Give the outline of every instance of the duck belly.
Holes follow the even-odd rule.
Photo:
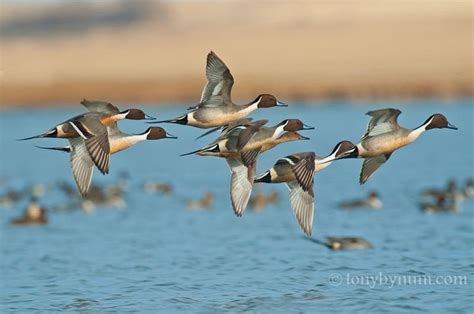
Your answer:
[[[365,140],[361,143],[363,148],[360,152],[361,157],[374,157],[391,153],[396,150],[400,148],[409,144],[410,143],[406,137],[386,136],[382,135],[371,138]]]

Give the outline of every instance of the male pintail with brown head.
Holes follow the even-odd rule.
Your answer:
[[[261,94],[255,98],[255,100],[245,105],[237,105],[232,102],[231,97],[231,91],[234,81],[232,74],[225,64],[212,50],[207,56],[206,75],[208,81],[203,90],[199,104],[189,108],[190,112],[176,118],[150,123],[171,123],[194,126],[200,128],[212,128],[219,127],[244,118],[250,113],[259,108],[267,108],[286,105],[277,100],[275,96],[267,94]]]
[[[414,129],[408,129],[399,126],[397,119],[401,112],[401,110],[390,108],[367,112],[367,115],[372,117],[368,125],[366,132],[361,139],[361,141],[351,153],[341,158],[365,158],[361,171],[359,180],[360,184],[364,184],[372,174],[388,160],[393,152],[398,149],[412,143],[422,134],[426,131],[436,128],[445,128],[457,130],[457,128],[450,123],[444,115],[437,113],[432,115],[421,125]]]
[[[326,167],[335,160],[346,155],[350,154],[354,147],[349,141],[342,141],[337,144],[329,155],[325,157],[317,157],[314,152],[306,152],[290,155],[278,160],[273,167],[255,179],[254,183],[286,183],[290,191],[290,203],[297,221],[303,231],[306,235],[311,236],[313,223],[314,209],[314,194],[313,190],[314,178],[314,173],[318,172]]]
[[[84,141],[79,138],[74,138],[69,140],[70,144],[69,146],[59,147],[45,147],[37,146],[38,148],[63,151],[71,153],[70,159],[73,175],[81,195],[85,196],[90,188],[94,164],[86,150]],[[115,126],[109,136],[110,150],[110,154],[113,154],[128,148],[144,140],[154,140],[166,138],[176,139],[177,137],[169,134],[162,127],[154,127],[148,128],[145,132],[138,134],[127,134],[122,132]]]

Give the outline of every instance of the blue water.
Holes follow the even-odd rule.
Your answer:
[[[291,153],[312,150],[319,155],[326,155],[339,140],[348,139],[356,142],[364,132],[368,119],[364,113],[375,108],[393,106],[401,109],[400,125],[416,127],[434,112],[443,112],[460,130],[433,130],[426,133],[414,144],[394,153],[389,161],[362,187],[357,183],[362,160],[342,160],[319,172],[315,179],[316,209],[313,238],[321,239],[327,236],[363,236],[375,246],[372,250],[335,252],[306,239],[296,223],[288,203],[287,191],[283,185],[264,186],[265,191],[279,190],[282,200],[259,213],[247,211],[242,218],[235,217],[231,209],[228,193],[229,174],[225,162],[216,158],[178,155],[198,148],[210,141],[212,137],[194,141],[202,130],[176,125],[166,125],[167,130],[180,139],[145,142],[112,157],[110,175],[103,176],[95,172],[94,182],[100,184],[114,183],[120,172],[126,170],[131,173],[130,189],[126,196],[126,209],[98,209],[94,212],[49,212],[50,223],[46,226],[16,227],[9,225],[10,218],[21,215],[26,205],[26,199],[9,209],[0,208],[1,271],[0,276],[0,312],[51,311],[119,312],[130,311],[151,312],[157,310],[165,312],[187,311],[196,312],[246,311],[263,312],[382,312],[473,312],[473,287],[474,201],[464,202],[460,214],[425,215],[418,210],[419,191],[428,187],[444,186],[448,178],[456,178],[459,184],[474,173],[474,108],[470,99],[447,103],[435,101],[305,105],[263,110],[254,114],[254,118],[266,118],[275,123],[288,117],[300,118],[317,129],[305,132],[312,140],[284,144],[261,156],[258,166],[259,173],[269,168],[275,160]],[[82,111],[78,108],[5,111],[1,113],[1,176],[8,180],[1,193],[9,187],[18,189],[34,182],[54,183],[63,179],[73,184],[67,154],[36,149],[33,145],[62,144],[59,140],[44,139],[20,143],[13,139],[35,134]],[[336,207],[339,201],[365,196],[372,189],[378,190],[384,202],[384,210],[344,212]],[[206,190],[215,193],[216,199],[212,211],[198,212],[186,210],[184,203],[185,198],[199,198]],[[146,194],[141,187],[144,181],[152,179],[171,183],[175,189],[173,195],[163,196]],[[184,111],[186,107],[162,107],[144,106],[147,112],[160,118],[174,117]],[[65,200],[61,193],[52,191],[39,200],[47,208]],[[141,122],[127,121],[120,124],[128,132],[142,132],[148,126]],[[417,276],[443,281],[436,283],[417,282],[410,284],[404,281]],[[394,284],[387,283],[388,275],[401,281]],[[380,281],[374,285],[368,283],[369,275]],[[468,282],[454,283],[458,275]]]

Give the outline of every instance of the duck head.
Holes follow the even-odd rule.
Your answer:
[[[352,158],[357,158],[358,156],[358,147],[351,142],[346,140],[343,141],[339,142],[334,148],[331,154],[332,155],[333,155],[335,160],[339,159]]]
[[[256,103],[258,108],[268,108],[277,106],[282,107],[287,107],[287,105],[282,102],[278,101],[276,97],[272,95],[268,94],[262,94],[257,97],[253,103],[255,104]]]
[[[301,140],[310,140],[310,138],[308,137],[302,136],[300,133],[296,132],[285,132],[277,138],[277,142],[281,142],[281,143],[285,142]]]
[[[125,119],[134,120],[155,120],[155,118],[148,115],[143,112],[142,110],[138,109],[128,109],[121,112],[119,113],[125,116],[124,117]]]
[[[283,130],[286,131],[292,132],[294,131],[307,130],[311,130],[315,129],[314,127],[304,124],[301,120],[297,119],[287,119],[281,122],[280,122],[279,126],[283,126]]]
[[[170,134],[166,132],[163,128],[159,127],[150,127],[143,133],[141,134],[146,135],[146,140],[155,140],[164,138],[177,139],[177,137]]]
[[[448,122],[447,118],[443,115],[439,113],[435,113],[427,119],[423,125],[425,126],[425,130],[429,130],[435,128],[441,128],[439,129],[445,128],[457,130],[458,128]]]

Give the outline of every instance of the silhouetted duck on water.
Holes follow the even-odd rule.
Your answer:
[[[279,193],[275,191],[272,192],[268,194],[268,195],[263,192],[260,186],[261,185],[257,185],[256,192],[254,196],[250,198],[249,205],[251,209],[255,212],[259,212],[263,210],[267,205],[274,204],[278,203],[280,200]]]
[[[41,207],[39,203],[35,200],[31,200],[23,216],[19,218],[13,219],[10,224],[16,225],[37,224],[47,224],[48,220],[47,215],[45,209]]]
[[[326,237],[325,240],[327,241],[322,241],[315,239],[310,239],[314,242],[322,245],[327,247],[332,250],[336,251],[343,250],[361,250],[370,249],[374,247],[370,242],[365,239],[361,237]]]
[[[173,188],[171,184],[163,182],[153,181],[146,181],[143,185],[143,189],[148,193],[153,194],[158,193],[167,194],[171,194],[173,190]]]
[[[15,204],[22,199],[23,195],[22,191],[10,190],[3,194],[0,198],[0,207],[10,208],[11,207]]]
[[[426,213],[438,213],[459,212],[461,209],[458,203],[460,201],[454,200],[447,200],[445,196],[443,195],[439,195],[435,203],[421,203],[420,205],[420,209]]]
[[[383,204],[379,197],[378,193],[376,191],[372,191],[369,195],[367,199],[357,200],[348,201],[340,203],[339,206],[340,208],[349,209],[362,208],[381,209],[383,206]]]
[[[420,193],[421,196],[433,197],[437,199],[441,197],[449,201],[453,201],[457,202],[464,201],[470,199],[474,197],[474,183],[472,177],[466,180],[464,185],[462,189],[458,189],[456,183],[454,179],[449,180],[445,189],[441,189],[435,188],[425,190]]]
[[[186,206],[188,209],[195,210],[204,210],[209,209],[212,207],[214,200],[214,194],[210,192],[206,192],[203,197],[202,199],[197,200],[193,200],[191,199],[187,201]]]

